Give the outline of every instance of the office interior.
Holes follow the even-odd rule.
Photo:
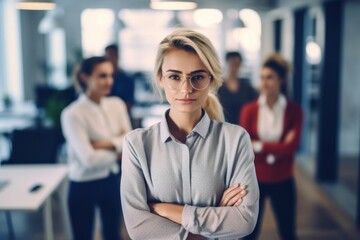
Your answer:
[[[301,143],[296,156],[297,202],[297,228],[299,239],[360,239],[360,94],[360,33],[357,29],[360,19],[360,0],[193,0],[196,6],[191,9],[155,9],[151,4],[162,1],[138,0],[65,0],[47,1],[56,5],[50,10],[29,10],[19,9],[16,0],[0,0],[0,181],[1,169],[9,165],[13,154],[19,154],[18,164],[26,164],[30,167],[46,152],[43,164],[66,164],[66,143],[61,134],[60,115],[63,108],[76,98],[72,85],[73,69],[84,58],[104,55],[105,46],[116,43],[119,48],[119,66],[131,75],[135,85],[135,102],[131,109],[132,124],[134,128],[147,127],[157,122],[168,107],[151,83],[157,45],[168,34],[178,28],[188,28],[202,33],[211,40],[224,66],[225,62],[224,56],[227,51],[240,51],[244,59],[240,74],[248,79],[253,87],[258,88],[262,60],[270,53],[279,52],[292,64],[292,74],[290,78],[290,97],[302,107],[304,112],[304,123]],[[15,239],[46,239],[43,224],[45,218],[40,207],[39,211],[8,211],[0,208],[0,239],[10,239],[8,222],[10,216]],[[66,178],[51,196],[54,239],[71,239],[66,204]],[[271,211],[266,211],[260,239],[279,239]],[[52,129],[53,135],[23,136],[21,129]],[[46,150],[38,154],[35,147],[31,147],[34,142],[44,142]],[[125,226],[122,226],[122,238],[129,239]],[[95,239],[101,239],[98,221]]]

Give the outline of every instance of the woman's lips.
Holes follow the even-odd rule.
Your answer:
[[[196,99],[178,99],[176,100],[183,104],[189,104],[193,103]]]

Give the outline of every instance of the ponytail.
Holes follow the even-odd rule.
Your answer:
[[[86,85],[81,79],[81,73],[80,68],[81,70],[81,64],[79,64],[75,66],[73,70],[72,77],[73,84],[75,88],[78,93],[84,93],[86,90]]]
[[[222,105],[220,103],[216,95],[212,93],[209,93],[205,103],[203,107],[208,115],[210,119],[221,122],[224,122],[224,117]]]

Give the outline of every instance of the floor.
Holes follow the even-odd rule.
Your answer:
[[[314,184],[311,177],[302,170],[298,168],[296,173],[298,202],[297,210],[298,214],[297,223],[297,231],[299,239],[304,240],[345,240],[360,239],[360,231],[356,229],[354,222],[345,212],[339,209],[333,200],[327,197],[326,192]],[[11,215],[14,225],[16,239],[32,240],[43,239],[43,220],[41,211],[34,213],[13,212]],[[66,191],[65,183],[63,189],[57,194],[53,196],[53,208],[55,240],[66,239],[70,239],[70,234],[66,211],[63,211],[65,204],[61,197]],[[274,240],[278,239],[275,222],[271,211],[269,205],[267,205],[261,231],[260,240]],[[8,234],[6,225],[5,214],[0,211],[0,239],[4,240],[8,239]],[[102,238],[98,229],[94,235],[94,239],[99,240]],[[126,233],[126,230],[123,226],[122,231],[123,239],[129,239]]]

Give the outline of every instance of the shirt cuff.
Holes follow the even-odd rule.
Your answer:
[[[262,151],[263,149],[263,143],[259,141],[254,141],[252,145],[253,145],[253,149],[255,153],[258,153]]]
[[[182,216],[182,226],[188,231],[194,234],[199,234],[198,224],[196,224],[197,222],[195,214],[196,214],[196,207],[194,206],[185,205],[183,209]]]

